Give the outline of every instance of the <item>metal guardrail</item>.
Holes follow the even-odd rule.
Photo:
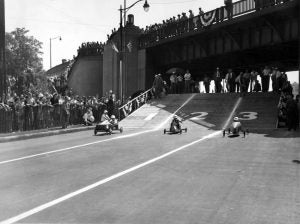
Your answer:
[[[145,33],[141,35],[139,45],[140,49],[141,48],[149,47],[162,40],[182,35],[184,33],[197,31],[205,28],[207,24],[203,24],[204,18],[209,18],[214,17],[209,23],[209,25],[216,24],[228,20],[228,13],[226,8],[227,7],[223,6],[207,12],[201,15],[198,15],[192,18],[189,18],[183,21],[178,21],[167,23],[163,25],[154,27],[149,31],[145,31]],[[232,3],[232,18],[251,13],[255,12],[257,10],[261,10],[265,8],[285,3],[294,0],[285,0],[281,1],[277,0],[266,1],[262,0],[243,0]]]
[[[119,111],[119,120],[123,120],[125,118],[130,114],[139,108],[143,105],[149,100],[152,98],[152,88],[151,88],[141,94],[128,102],[122,106],[118,109]]]

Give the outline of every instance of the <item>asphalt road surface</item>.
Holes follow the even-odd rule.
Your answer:
[[[286,131],[266,130],[262,133],[251,133],[245,138],[223,138],[220,132],[210,130],[187,121],[188,132],[181,135],[163,135],[162,130],[151,131],[147,130],[126,130],[121,134],[93,136],[93,131],[87,131],[56,136],[0,144],[0,220],[4,223],[134,223],[198,223],[227,224],[242,223],[274,223],[295,224],[300,223],[300,165],[294,161],[300,160],[300,140],[299,133],[287,133]]]

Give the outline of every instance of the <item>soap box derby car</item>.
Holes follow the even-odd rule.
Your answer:
[[[247,128],[246,130],[242,129],[242,125],[239,121],[239,118],[238,117],[234,117],[233,122],[229,128],[227,130],[227,134],[225,129],[224,131],[223,129],[223,137],[227,136],[226,135],[226,133],[228,137],[233,138],[231,137],[236,137],[240,136],[240,133],[242,133],[244,138],[246,137],[246,134],[249,134],[249,130]]]
[[[105,132],[105,133],[110,135],[114,132],[112,131],[119,131],[121,134],[123,131],[123,127],[119,127],[119,126],[118,122],[114,122],[106,120],[97,124],[94,130],[94,133],[96,136],[98,132]]]
[[[187,132],[187,128],[182,128],[180,123],[181,123],[183,122],[179,120],[177,116],[174,116],[174,117],[170,125],[170,129],[164,129],[164,134],[168,133],[171,134],[182,134],[183,131]]]

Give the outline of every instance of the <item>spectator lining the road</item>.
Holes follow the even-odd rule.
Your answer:
[[[95,119],[93,115],[92,109],[90,106],[87,111],[84,115],[83,117],[84,123],[85,125],[90,126],[94,124],[92,123],[96,120]]]

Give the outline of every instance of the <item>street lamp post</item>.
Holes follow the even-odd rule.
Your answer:
[[[119,9],[120,13],[120,51],[120,69],[119,80],[120,90],[119,95],[120,93],[120,99],[123,104],[123,66],[124,62],[123,53],[124,53],[123,46],[123,17],[124,19],[124,27],[125,25],[125,19],[126,14],[128,11],[130,9],[138,3],[144,0],[139,0],[134,3],[128,7],[126,7],[126,0],[124,0],[124,7],[123,9],[121,4]],[[147,1],[148,0],[145,0],[143,7],[145,12],[148,12],[150,7]]]
[[[52,67],[52,40],[58,39],[59,37],[60,42],[62,40],[61,36],[56,36],[58,37],[50,38],[50,70]]]

